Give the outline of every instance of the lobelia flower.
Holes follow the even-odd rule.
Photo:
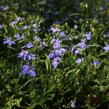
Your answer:
[[[35,60],[35,54],[30,53],[27,55],[27,59],[30,60]]]
[[[55,50],[60,48],[60,43],[59,39],[54,39],[53,43],[53,47]]]
[[[5,26],[2,25],[0,25],[0,29],[1,29]]]
[[[72,46],[71,52],[74,52],[75,48],[73,47]]]
[[[36,32],[37,32],[37,28],[33,28],[33,31]]]
[[[24,39],[24,35],[21,35],[17,33],[15,36],[17,39],[18,40]]]
[[[58,64],[57,60],[53,60],[52,63],[53,67],[56,68],[57,68]]]
[[[24,75],[28,72],[29,68],[29,66],[27,65],[23,65],[21,68],[21,74]]]
[[[15,41],[12,41],[12,37],[7,37],[9,38],[5,38],[3,44],[8,44],[10,46],[13,44],[15,44]]]
[[[21,74],[24,75],[28,73],[30,76],[31,77],[35,77],[36,75],[35,68],[33,66],[27,65],[23,65],[21,68]]]
[[[74,51],[74,52],[76,55],[80,53],[81,50],[79,49],[77,50]]]
[[[13,26],[19,22],[16,21],[12,21],[12,23],[11,21],[9,25],[11,25],[13,27],[15,27]]]
[[[58,36],[60,37],[65,36],[65,31],[63,31],[59,33]]]
[[[52,31],[52,35],[53,34],[60,31],[60,29],[59,28],[55,28],[51,26],[51,28],[47,31]]]
[[[34,47],[34,44],[30,43],[27,43],[24,48],[30,48]]]
[[[82,58],[78,58],[78,60],[77,58],[75,62],[79,64],[80,63],[85,59]]]
[[[81,42],[85,43],[86,39],[85,37],[85,39],[81,39]]]
[[[29,73],[30,77],[35,77],[36,75],[35,69],[36,68],[32,67],[29,69]]]
[[[16,16],[16,20],[19,21],[23,20],[23,18],[21,17]]]
[[[24,61],[27,60],[34,60],[35,58],[35,54],[29,53],[28,51],[24,50],[23,50],[18,54],[18,58],[20,58],[24,60]]]
[[[24,25],[22,29],[26,30],[29,29],[29,26],[25,25],[25,27]]]
[[[76,101],[72,102],[71,101],[71,106],[72,108],[76,108]]]
[[[94,60],[90,63],[96,65],[100,64],[101,63],[97,60]]]
[[[79,46],[81,48],[88,48],[88,46],[83,42],[79,43],[75,46]]]
[[[63,40],[71,40],[73,39],[69,36],[71,35],[66,35],[66,38],[65,36]]]
[[[74,25],[74,29],[77,29],[79,27],[76,25]]]
[[[109,33],[105,33],[107,34],[104,34],[104,37],[109,37]]]
[[[0,9],[5,11],[9,9],[9,7],[7,6],[0,6]]]
[[[47,44],[47,43],[43,41],[42,44],[39,45],[39,47],[43,49]]]
[[[107,45],[104,47],[102,48],[106,51],[109,51],[109,45]]]
[[[53,52],[51,52],[48,56],[49,59],[51,59],[55,57],[55,53]]]
[[[34,22],[33,27],[36,28],[37,26],[36,22],[35,24]]]
[[[90,40],[92,36],[91,33],[91,32],[83,34],[86,36],[86,40]]]

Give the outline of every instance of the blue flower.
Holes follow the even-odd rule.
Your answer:
[[[9,38],[5,38],[3,44],[8,44],[10,46],[13,44],[15,44],[15,41],[12,41],[12,37],[7,37]]]
[[[60,43],[59,39],[55,39],[54,38],[53,47],[55,50],[60,48]]]
[[[29,66],[27,65],[23,65],[21,69],[21,74],[24,75],[28,72],[29,68]]]
[[[47,44],[47,43],[43,41],[42,44],[39,45],[39,47],[43,49]]]
[[[54,61],[61,61],[61,58],[58,56],[54,58]]]
[[[30,48],[34,47],[34,44],[30,43],[27,43],[24,48]]]
[[[51,52],[48,56],[48,58],[52,59],[53,57],[54,59],[55,53]]]
[[[35,54],[30,53],[27,55],[27,59],[30,60],[35,60]]]
[[[88,48],[88,46],[83,42],[79,43],[75,46],[79,46],[81,48]]]
[[[5,11],[9,9],[9,7],[7,6],[0,6],[0,9]]]
[[[36,75],[35,69],[36,68],[32,67],[29,69],[29,73],[30,77],[35,77]]]
[[[65,36],[65,31],[63,31],[59,33],[58,36],[60,37]]]
[[[104,33],[104,37],[109,37],[109,32],[105,34]]]
[[[24,39],[24,35],[21,35],[17,33],[16,35],[15,33],[15,36],[17,39],[18,40]]]
[[[76,108],[76,101],[75,101],[71,103],[71,107],[74,108]]]
[[[72,46],[71,52],[74,52],[75,48],[73,47]]]
[[[1,29],[5,26],[2,25],[0,25],[0,29]]]
[[[100,64],[101,63],[97,60],[94,60],[90,63],[96,65]]]
[[[83,34],[86,36],[86,40],[90,40],[92,36],[91,33],[91,32]]]
[[[28,51],[24,50],[23,50],[18,54],[18,58],[20,58],[24,60],[24,61],[27,60],[34,60],[35,58],[35,54],[29,53]]]
[[[57,68],[58,64],[57,60],[53,60],[52,63],[53,67],[56,68]]]
[[[54,50],[55,56],[61,56],[62,53],[66,51],[66,49],[60,49],[58,50]]]
[[[81,63],[84,59],[82,58],[78,58],[78,60],[77,58],[75,62],[77,63]]]
[[[59,28],[55,28],[51,26],[51,28],[47,31],[52,31],[52,35],[53,34],[57,32],[61,30]]]
[[[109,45],[107,45],[104,47],[102,48],[106,51],[109,51]]]
[[[79,27],[76,25],[74,25],[74,29],[77,29]]]
[[[28,73],[30,76],[31,77],[35,77],[36,75],[35,68],[33,66],[27,65],[23,65],[21,68],[21,74],[24,75]]]
[[[17,21],[14,21],[10,22],[10,25],[13,27],[15,27],[13,26],[19,22]]]
[[[25,27],[24,25],[22,29],[26,30],[29,29],[29,26],[25,25]]]
[[[79,50],[75,50],[74,52],[75,54],[79,54],[81,50],[77,49]]]

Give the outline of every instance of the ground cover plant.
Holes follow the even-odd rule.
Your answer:
[[[56,0],[1,0],[0,3],[0,109],[108,109],[109,107],[109,61],[108,63],[109,55],[109,16],[109,0]]]

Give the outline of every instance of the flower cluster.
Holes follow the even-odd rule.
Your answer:
[[[59,60],[60,62],[61,60],[60,56],[62,55],[62,52],[63,54],[66,50],[64,48],[60,48],[60,43],[59,39],[54,39],[53,46],[54,50],[47,56],[51,59],[52,59],[52,64],[54,68],[57,68]]]
[[[27,65],[23,65],[21,68],[21,73],[22,75],[29,74],[31,78],[32,77],[35,77],[36,75],[35,68],[34,67],[29,65],[28,63]]]
[[[10,46],[16,43],[15,42],[15,41],[12,40],[12,37],[7,37],[6,39],[5,37],[3,44],[8,44],[8,46]]]
[[[34,60],[35,58],[35,54],[29,53],[28,51],[24,50],[23,50],[18,54],[18,58],[20,58],[24,60],[24,61],[27,60]]]

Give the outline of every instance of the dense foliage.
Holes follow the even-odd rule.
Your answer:
[[[109,0],[0,0],[0,109],[74,109],[109,109],[109,61],[108,63],[109,55],[109,19]]]

